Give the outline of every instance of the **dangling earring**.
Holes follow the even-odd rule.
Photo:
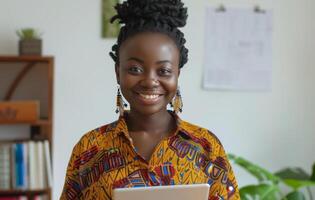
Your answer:
[[[180,113],[182,112],[183,104],[182,98],[180,92],[179,87],[176,92],[176,94],[174,98],[170,104],[176,114],[180,112]]]
[[[127,105],[124,101],[120,92],[120,90],[119,85],[117,90],[116,105],[116,110],[115,112],[120,114],[120,116],[123,116],[124,112],[124,107],[127,107]]]

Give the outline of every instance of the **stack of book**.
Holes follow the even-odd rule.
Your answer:
[[[15,143],[6,143],[0,144],[0,190],[39,190],[48,188],[52,186],[51,158],[50,153],[49,143],[46,139],[45,141],[30,141]],[[13,197],[16,199],[23,199],[23,197]],[[4,199],[0,197],[0,200],[4,200]],[[11,197],[5,199],[12,199]]]

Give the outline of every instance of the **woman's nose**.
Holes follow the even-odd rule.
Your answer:
[[[146,74],[145,75],[141,81],[141,86],[147,88],[154,88],[159,86],[159,82],[158,78],[156,74],[152,72]]]

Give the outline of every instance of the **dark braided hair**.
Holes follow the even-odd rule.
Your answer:
[[[165,34],[172,38],[177,46],[179,50],[180,56],[179,64],[179,68],[182,68],[188,59],[188,49],[184,45],[186,41],[182,32],[177,28],[185,26],[187,17],[187,10],[181,0],[127,0],[121,4],[117,4],[115,8],[118,14],[112,17],[111,23],[118,19],[120,24],[125,24],[121,27],[116,44],[112,46],[112,52],[109,54],[117,65],[119,62],[119,49],[122,43],[128,38],[138,33],[143,32],[157,32]]]

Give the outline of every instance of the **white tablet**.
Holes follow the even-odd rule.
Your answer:
[[[113,200],[208,200],[209,190],[210,186],[207,184],[193,184],[191,185],[180,185],[164,186],[144,187],[128,188],[124,188],[114,189],[113,194]]]

